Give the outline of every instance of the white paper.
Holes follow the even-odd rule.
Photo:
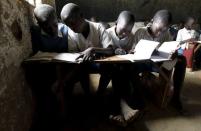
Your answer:
[[[76,59],[81,55],[78,53],[61,53],[57,55],[54,57],[54,60],[57,60],[71,62],[76,62],[77,60]]]
[[[143,60],[150,59],[152,55],[153,52],[160,43],[158,42],[146,40],[144,40],[143,39],[139,41],[135,48],[134,53],[135,51],[134,56],[134,60]]]
[[[159,56],[166,58],[169,58],[171,55],[172,54],[177,50],[180,44],[180,42],[176,41],[172,41],[168,42],[165,42],[158,48]]]
[[[120,58],[126,59],[130,61],[147,60],[150,59],[152,55],[153,52],[160,43],[158,42],[146,40],[144,40],[143,39],[139,41],[135,48],[134,53],[134,54],[118,55],[119,59]]]

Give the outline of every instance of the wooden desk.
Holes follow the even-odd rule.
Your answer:
[[[158,94],[156,95],[161,97],[157,98],[158,99],[160,100],[159,104],[161,108],[166,107],[166,106],[169,101],[171,96],[170,91],[172,90],[173,86],[173,84],[172,79],[174,70],[173,69],[169,71],[163,69],[162,64],[158,64],[163,62],[154,62],[150,60],[136,61],[132,62],[128,60],[121,58],[120,58],[116,56],[112,56],[110,57],[109,57],[93,61],[92,63],[99,63],[103,64],[105,63],[110,64],[127,63],[134,64],[140,62],[144,63],[148,62],[152,62],[150,63],[158,70],[157,74],[158,73],[162,82],[163,89],[162,90],[161,94]],[[43,59],[41,60],[36,60],[32,61],[26,60],[24,61],[25,65],[27,64],[31,64],[33,61],[35,64],[39,63],[37,64],[49,63],[53,63],[57,65],[57,69],[61,69],[59,68],[61,64],[58,63],[67,64],[73,64],[70,62],[71,63],[64,61],[52,61],[49,59]],[[57,76],[59,80],[60,78],[61,80],[61,76]],[[58,72],[63,72],[60,70],[58,70]],[[75,64],[81,64],[79,63],[72,63]]]

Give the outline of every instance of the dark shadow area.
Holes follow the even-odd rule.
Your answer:
[[[116,131],[123,130],[133,130],[133,129],[141,131],[148,131],[144,123],[140,118],[125,128],[115,125],[109,121],[109,116],[114,107],[113,93],[109,88],[103,96],[99,97],[95,95],[87,96],[84,94],[73,94],[72,97],[67,100],[66,101],[67,108],[65,117],[62,116],[60,110],[58,101],[55,95],[52,91],[51,88],[56,76],[56,69],[54,64],[36,64],[26,65],[26,74],[27,80],[31,87],[35,105],[34,106],[34,113],[32,127],[30,131],[48,130],[49,131],[72,131],[87,130],[97,131],[108,130],[108,131],[112,130]]]
[[[176,118],[181,117],[186,119],[200,117],[201,115],[201,101],[200,103],[201,95],[201,84],[199,78],[199,73],[187,73],[182,93],[182,101],[187,114],[182,115],[175,110],[169,104],[166,108],[162,109],[153,104],[148,99],[146,102],[146,106],[141,116],[137,119],[124,128],[116,125],[110,122],[108,118],[112,111],[114,107],[113,93],[110,87],[103,96],[99,97],[93,94],[91,96],[87,96],[83,93],[73,94],[72,97],[66,100],[67,106],[66,113],[65,117],[61,116],[58,101],[56,97],[51,88],[56,78],[56,64],[46,64],[38,64],[26,65],[26,72],[27,80],[31,86],[35,102],[35,110],[32,128],[31,131],[45,130],[56,131],[81,131],[85,130],[100,131],[104,130],[107,131],[121,131],[123,130],[128,131],[132,130],[139,131],[150,131],[146,124],[147,121],[161,120],[165,120],[171,118]]]

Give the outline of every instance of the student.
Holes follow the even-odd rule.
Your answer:
[[[176,41],[180,41],[182,45],[181,46],[180,53],[183,54],[183,50],[186,49],[188,49],[188,44],[198,40],[199,39],[199,35],[196,31],[196,30],[193,29],[193,27],[195,24],[195,19],[192,17],[188,17],[185,21],[184,26],[185,27],[179,30],[177,36]]]
[[[64,23],[70,27],[69,32],[68,31],[69,35],[68,38],[71,43],[71,47],[69,47],[69,50],[73,52],[81,52],[81,56],[85,62],[93,60],[97,55],[102,55],[100,56],[107,55],[112,55],[114,51],[113,50],[113,42],[112,40],[106,31],[100,23],[97,23],[86,20],[83,15],[81,11],[79,6],[73,3],[69,3],[64,6],[61,12],[61,18]],[[107,72],[102,70],[105,70],[101,68],[98,68],[101,66],[92,63],[91,67],[96,70],[100,70],[104,72]]]
[[[43,5],[40,5],[34,9],[34,15],[37,21],[38,26],[34,26],[31,28],[32,40],[33,52],[36,53],[37,51],[50,52],[59,52],[57,53],[63,52],[67,52],[68,50],[68,38],[67,40],[68,32],[68,27],[65,25],[61,23],[58,23],[58,22],[54,8],[49,5],[45,4],[41,4]]]
[[[113,47],[114,47],[116,56],[117,55],[121,55],[126,54],[129,52],[133,45],[134,39],[133,39],[134,37],[131,31],[134,25],[135,19],[131,12],[126,11],[122,11],[124,12],[121,12],[118,18],[116,25],[106,30],[111,37],[114,43]],[[99,85],[98,92],[101,93],[103,92],[105,87],[107,86],[110,80],[110,78],[102,78],[107,76],[108,75],[103,75],[100,80],[101,81]],[[106,80],[101,80],[104,79]]]
[[[113,71],[112,78],[112,82],[114,90],[116,94],[117,99],[119,103],[118,107],[120,107],[120,112],[114,115],[110,115],[110,119],[121,124],[125,125],[132,120],[138,116],[139,111],[138,109],[134,109],[133,110],[131,106],[129,106],[129,102],[131,102],[132,91],[131,87],[127,81],[129,79],[129,71],[125,69],[130,65],[124,64],[120,65],[120,64],[113,66],[118,69],[116,70],[118,71]],[[133,45],[134,41],[134,37],[132,33],[131,32],[135,22],[135,18],[133,14],[131,12],[127,11],[123,11],[119,14],[116,25],[108,29],[107,30],[107,31],[112,38],[114,43],[115,53],[115,54],[120,55],[126,54],[129,52]],[[107,74],[103,75],[101,75],[99,88],[99,92],[104,92],[100,90],[102,90],[107,86],[108,78],[104,78]],[[134,80],[134,78],[131,79]],[[103,82],[105,81],[106,83]]]
[[[37,29],[36,27],[32,28],[32,38],[33,50],[35,54],[37,51],[48,52],[56,52],[58,53],[69,52],[70,42],[68,44],[68,27],[62,23],[58,23],[55,10],[49,5],[44,4],[37,6],[34,10],[34,15],[36,19],[38,24],[38,25]],[[74,85],[77,81],[80,81],[83,88],[86,93],[89,94],[89,81],[85,75],[87,74],[83,71],[81,66],[76,64],[67,64],[69,65],[63,64],[59,64],[59,67],[56,71],[54,64],[49,65],[53,65],[55,70],[49,70],[48,74],[52,72],[57,71],[55,75],[56,76],[57,74],[57,80],[54,81],[51,86],[55,88],[56,93],[59,94],[61,104],[62,112],[60,113],[66,113],[66,109],[65,104],[66,100],[69,100],[70,96],[71,96]],[[50,76],[47,75],[44,79],[44,81],[50,77]],[[63,96],[67,97],[64,100]],[[46,69],[48,65],[46,65]]]
[[[93,59],[95,55],[99,54],[104,55],[109,55],[113,54],[113,47],[112,49],[113,44],[112,40],[108,35],[108,34],[102,26],[98,23],[92,22],[85,19],[83,14],[81,11],[79,6],[73,3],[68,3],[70,4],[66,4],[62,9],[61,14],[61,18],[64,23],[69,27],[70,27],[71,31],[69,29],[69,38],[71,41],[73,46],[72,49],[73,50],[76,52],[80,52],[82,53],[83,61],[88,61]]]
[[[138,29],[134,36],[134,40],[135,42],[133,46],[133,50],[134,49],[136,45],[141,39],[145,39],[155,41],[163,42],[167,41],[171,41],[172,39],[171,35],[167,35],[169,34],[166,32],[168,30],[169,22],[171,21],[171,17],[170,13],[166,10],[161,10],[157,12],[152,20],[152,24],[149,25],[149,26]]]
[[[180,41],[181,43],[181,47],[178,51],[182,56],[185,49],[189,49],[189,44],[199,40],[199,33],[194,29],[195,27],[195,18],[191,17],[189,17],[185,20],[184,27],[185,28],[180,29],[178,32],[177,36],[176,41]],[[200,46],[195,45],[195,50],[192,50],[193,56],[191,56],[192,58],[193,57],[194,64],[192,68],[191,66],[192,60],[188,58],[189,56],[190,58],[190,55],[190,53],[189,53],[187,59],[188,63],[188,67],[189,66],[191,70],[195,69],[195,67],[200,67],[200,62],[201,64],[200,59],[201,53],[200,48],[201,50]]]
[[[172,41],[172,38],[168,30],[169,25],[172,19],[172,17],[171,13],[167,10],[161,10],[157,11],[153,18],[153,21],[151,25],[147,27],[139,29],[135,34],[134,37],[134,43],[132,51],[134,50],[136,44],[142,39],[150,40],[153,41],[157,41],[161,43],[165,42],[166,41]],[[177,62],[174,68],[175,68],[174,75],[173,74],[174,91],[171,103],[178,111],[182,111],[182,104],[180,98],[181,89],[182,87],[185,75],[186,65],[186,59],[182,56],[177,56]],[[149,70],[151,69],[152,70],[148,65],[147,67],[143,67]]]
[[[134,37],[132,33],[131,32],[134,25],[135,20],[134,16],[131,12],[127,11],[122,11],[119,15],[119,17],[118,17],[116,25],[115,25],[112,27],[108,29],[107,30],[107,31],[111,36],[114,42],[114,45],[116,49],[121,49],[125,51],[125,54],[129,52],[132,47],[134,41],[133,40]]]
[[[47,52],[55,52],[59,53],[68,51],[68,38],[67,36],[68,30],[67,26],[61,23],[58,23],[55,10],[52,6],[45,4],[41,4],[35,8],[33,12],[37,22],[37,25],[31,27],[31,31],[32,43],[33,54],[37,53],[38,51]],[[51,128],[56,125],[60,112],[58,112],[58,102],[55,95],[51,88],[53,84],[56,80],[56,66],[53,64],[32,64],[27,67],[31,66],[29,67],[31,68],[27,70],[31,76],[31,81],[33,81],[32,85],[33,87],[32,89],[37,101],[37,108],[41,114],[39,114],[41,120],[38,121],[45,122],[42,127],[49,127]],[[48,129],[43,129],[46,130]]]

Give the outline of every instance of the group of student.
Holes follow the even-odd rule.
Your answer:
[[[125,125],[136,118],[140,111],[140,109],[132,106],[132,101],[133,91],[136,92],[137,84],[140,81],[139,74],[146,71],[151,72],[157,71],[153,69],[152,64],[142,63],[138,65],[126,64],[95,64],[89,63],[98,57],[102,56],[121,55],[130,53],[134,53],[135,46],[142,39],[161,42],[162,43],[166,41],[172,41],[173,37],[169,31],[169,26],[173,17],[168,10],[158,10],[155,14],[150,25],[139,29],[133,35],[132,30],[135,23],[135,16],[129,11],[123,11],[120,13],[114,26],[106,30],[100,23],[93,22],[86,20],[79,6],[73,3],[68,3],[62,8],[61,15],[61,19],[62,23],[58,22],[55,10],[52,6],[45,4],[37,6],[34,10],[34,15],[37,21],[39,27],[34,27],[31,31],[32,35],[33,51],[35,53],[39,51],[46,52],[55,52],[59,53],[66,52],[75,53],[80,52],[84,64],[64,66],[66,72],[62,75],[63,77],[57,84],[58,88],[63,88],[65,97],[68,97],[72,91],[75,82],[80,81],[85,93],[90,94],[89,87],[89,73],[93,70],[97,70],[101,75],[97,94],[101,96],[111,79],[112,81],[112,87],[114,91],[114,96],[117,104],[116,107],[120,111],[112,113],[109,117],[109,119],[118,123]],[[174,91],[171,102],[176,109],[180,111],[182,110],[182,104],[180,98],[181,90],[185,75],[186,65],[185,56],[176,54],[175,61],[173,79]]]

